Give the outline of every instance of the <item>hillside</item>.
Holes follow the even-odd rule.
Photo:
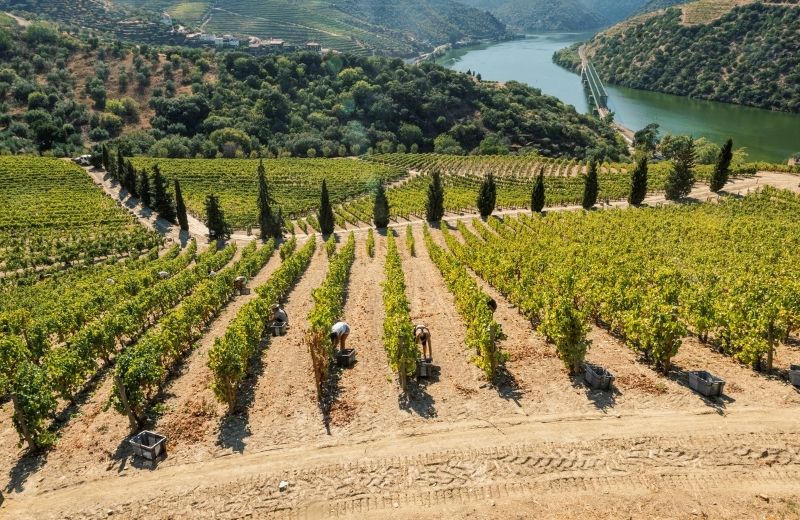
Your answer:
[[[268,39],[273,38],[285,40],[288,44],[304,46],[309,40],[317,41],[324,47],[342,51],[407,57],[428,51],[441,44],[463,40],[497,39],[506,36],[505,26],[488,13],[475,9],[466,9],[454,0],[403,0],[392,2],[372,0],[203,0],[188,3],[179,0],[113,0],[130,6],[147,8],[152,11],[166,11],[179,23],[193,29]]]
[[[584,156],[594,148],[613,158],[625,153],[611,127],[527,86],[511,82],[503,88],[429,63],[410,67],[398,59],[366,58],[348,54],[325,55],[310,52],[256,57],[240,52],[217,52],[211,49],[136,47],[67,35],[46,24],[34,24],[26,28],[10,26],[0,31],[0,87],[6,112],[0,115],[0,151],[7,153],[47,152],[59,156],[74,155],[98,143],[110,142],[121,147],[126,155],[149,154],[162,157],[271,156],[329,157],[412,150],[463,153],[479,150],[500,153],[521,149],[549,156]]]
[[[609,25],[625,18],[642,6],[646,0],[460,0],[465,4],[490,12],[513,29],[522,32],[553,31],[584,31]]]
[[[611,29],[597,36],[588,43],[588,51],[601,77],[610,83],[629,87],[790,112],[800,112],[800,40],[796,37],[800,29],[800,8],[795,1],[785,5],[753,3],[736,7],[743,0],[702,0],[639,21],[626,27]],[[574,49],[567,49],[553,58],[559,63],[574,69],[576,64]]]

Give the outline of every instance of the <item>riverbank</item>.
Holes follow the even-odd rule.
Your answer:
[[[744,147],[753,161],[765,161],[785,164],[788,158],[800,150],[800,115],[770,111],[738,105],[694,99],[668,94],[637,90],[606,84],[609,97],[608,105],[616,123],[627,130],[626,134],[630,139],[634,130],[644,127],[651,123],[658,123],[662,134],[690,134],[697,138],[704,137],[716,143],[732,138],[736,147]],[[580,76],[553,63],[552,58],[555,51],[590,38],[593,33],[549,33],[529,35],[524,39],[452,51],[439,58],[437,62],[449,68],[465,72],[469,70],[480,73],[483,79],[502,82],[517,81],[526,83],[573,106],[578,112],[588,112],[589,108],[580,80]]]

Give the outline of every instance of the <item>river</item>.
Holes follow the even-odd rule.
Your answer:
[[[731,136],[736,147],[745,146],[751,160],[785,162],[790,155],[800,151],[800,115],[776,112],[755,108],[632,89],[606,84],[609,97],[609,107],[615,114],[615,120],[635,131],[653,122],[658,123],[662,134],[689,134],[719,143]],[[588,104],[578,75],[561,68],[551,61],[554,51],[576,42],[589,40],[593,33],[548,33],[531,35],[524,39],[454,50],[436,61],[442,65],[461,71],[471,70],[480,73],[483,79],[498,81],[521,81],[557,97],[582,112],[588,111]]]

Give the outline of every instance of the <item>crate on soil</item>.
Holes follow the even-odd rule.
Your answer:
[[[417,358],[417,378],[429,378],[433,376],[434,365],[430,359]]]
[[[800,387],[800,365],[790,365],[789,372],[788,370],[789,375],[789,379],[792,385]]]
[[[336,362],[337,366],[345,368],[351,368],[355,364],[356,358],[356,353],[355,349],[343,349],[336,352]]]
[[[585,366],[584,376],[585,380],[590,387],[594,389],[605,390],[610,390],[615,378],[607,369],[587,363]]]
[[[270,326],[271,331],[273,337],[286,335],[287,331],[288,324],[284,322],[273,322]]]
[[[145,430],[132,437],[129,441],[135,455],[141,458],[152,467],[158,459],[166,456],[166,437],[157,433]]]
[[[691,389],[707,397],[722,396],[725,384],[724,380],[706,371],[695,371],[688,374],[689,380],[689,385]]]

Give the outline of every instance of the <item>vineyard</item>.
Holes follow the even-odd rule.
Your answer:
[[[6,272],[6,280],[18,278],[28,279],[33,271],[54,270],[76,264],[90,265],[97,261],[139,255],[161,244],[160,236],[136,223],[135,219],[97,188],[83,170],[73,164],[53,159],[17,157],[1,157],[0,162],[0,204],[4,210],[0,214],[0,272]]]
[[[617,448],[624,473],[643,474],[648,485],[667,485],[663,467],[675,460],[671,450],[712,452],[744,470],[737,481],[751,482],[756,460],[737,454],[767,444],[766,460],[780,462],[790,476],[798,464],[795,414],[800,396],[788,382],[790,365],[800,363],[800,271],[794,256],[800,245],[800,194],[764,187],[756,193],[712,203],[586,212],[551,212],[448,222],[436,228],[413,222],[396,229],[346,232],[325,237],[298,236],[279,242],[232,242],[219,249],[191,241],[185,246],[156,247],[57,270],[38,280],[0,286],[0,385],[7,398],[1,407],[0,438],[9,448],[0,459],[0,474],[9,476],[11,516],[20,518],[142,516],[146,507],[176,512],[200,505],[223,513],[221,497],[261,490],[237,512],[300,507],[269,488],[254,473],[279,471],[272,457],[285,457],[300,470],[278,466],[301,504],[310,503],[338,467],[317,468],[317,458],[355,448],[361,457],[385,457],[394,461],[346,465],[365,482],[383,475],[394,490],[433,459],[445,465],[427,466],[430,480],[454,492],[480,485],[511,485],[563,501],[563,491],[544,486],[534,469],[545,459],[530,453],[531,427],[563,440],[565,435],[587,436],[580,448],[570,445],[551,471],[556,478],[597,478],[596,491],[614,486],[606,455],[584,455]],[[272,187],[324,177],[340,202],[368,190],[378,175],[410,176],[388,188],[389,196],[417,184],[415,204],[424,204],[428,170],[443,171],[446,204],[473,206],[478,180],[488,172],[496,173],[499,200],[527,205],[535,176],[544,166],[546,181],[581,182],[573,188],[580,197],[583,165],[532,158],[431,156],[428,162],[410,155],[331,163],[351,165],[357,176],[335,186],[332,171],[275,175],[277,161],[264,161]],[[168,434],[169,454],[156,468],[159,488],[152,487],[152,470],[139,465],[126,440],[142,428]],[[690,481],[673,487],[673,508],[697,507],[686,498],[712,465],[692,460],[669,471]],[[413,325],[422,323],[432,332],[434,375],[417,376]],[[688,389],[691,370],[708,370],[728,381],[723,397],[705,399]],[[347,345],[359,353],[354,367],[338,367],[329,327],[345,319],[353,330]],[[328,491],[344,512],[374,491],[336,476],[339,487]],[[582,382],[584,362],[606,368],[616,376],[613,391],[592,390]],[[657,434],[664,460],[630,458],[631,443],[641,444]],[[777,498],[796,491],[796,480],[775,475],[757,484]],[[256,161],[212,161],[215,165],[254,184]],[[284,304],[290,320],[286,334],[273,336],[269,320],[275,303]],[[628,182],[627,165],[604,164],[599,179],[609,181]],[[189,466],[209,483],[193,491],[176,491]],[[115,483],[119,471],[138,497],[121,499]],[[702,421],[716,437],[701,442],[691,420]],[[310,180],[307,194],[298,204],[316,205],[318,190]],[[532,459],[509,470],[503,462],[511,453]],[[204,161],[160,161],[165,171]],[[736,447],[719,455],[719,434]],[[237,291],[234,280],[245,276],[249,291]],[[89,504],[82,481],[98,490]],[[632,496],[609,497],[623,509]],[[416,500],[397,494],[398,509]],[[255,186],[237,192],[241,198],[258,193]],[[728,500],[728,491],[713,488],[712,495]],[[553,443],[537,449],[552,459]],[[459,447],[462,443],[478,443],[473,452]],[[108,213],[129,217],[112,204]],[[459,196],[456,180],[467,179]],[[31,451],[11,449],[16,441]]]
[[[525,209],[530,207],[532,189],[537,175],[543,170],[546,194],[546,205],[550,207],[579,204],[582,198],[587,164],[573,159],[555,159],[543,157],[509,156],[454,156],[430,154],[388,154],[367,157],[367,160],[392,167],[422,173],[390,188],[387,194],[390,201],[390,213],[393,220],[424,217],[427,188],[430,182],[429,173],[435,170],[441,172],[445,191],[445,211],[452,213],[475,212],[478,188],[487,174],[492,172],[497,182],[497,210]],[[630,172],[634,165],[626,163],[602,163],[599,168],[599,201],[626,200],[630,190]],[[372,221],[372,197],[365,197],[342,205],[336,211],[337,225],[343,227]],[[666,161],[650,165],[648,183],[650,194],[664,192],[670,165]],[[702,182],[710,178],[713,169],[709,164],[696,167],[697,180]],[[741,165],[733,169],[733,175],[746,176],[756,173],[755,165]]]
[[[380,179],[390,182],[405,175],[404,171],[391,166],[346,159],[276,159],[264,161],[270,193],[286,217],[293,218],[304,216],[319,205],[320,187],[323,179],[327,181],[332,203],[337,204],[364,194]],[[186,200],[187,209],[199,218],[203,218],[205,196],[210,193],[217,194],[228,221],[235,229],[243,229],[249,226],[255,226],[258,220],[257,199],[258,189],[257,176],[258,160],[180,160],[135,158],[131,161],[137,169],[143,168],[151,169],[156,163],[167,178],[179,180]]]

